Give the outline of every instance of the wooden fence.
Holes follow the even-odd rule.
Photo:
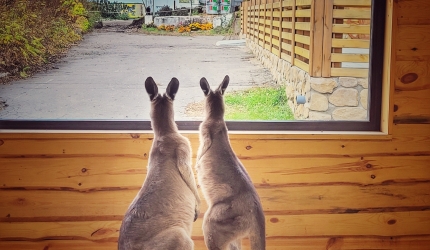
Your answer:
[[[304,70],[314,77],[348,76],[359,77],[368,77],[369,47],[371,8],[371,0],[251,0],[242,2],[242,32],[247,38],[268,50],[279,57]]]

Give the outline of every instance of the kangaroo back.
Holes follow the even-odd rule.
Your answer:
[[[226,76],[216,90],[212,90],[204,77],[200,81],[200,86],[205,96],[205,117],[200,126],[200,145],[198,153],[196,166],[200,185],[204,196],[208,204],[208,209],[204,215],[203,228],[205,243],[209,250],[228,250],[241,249],[241,240],[244,236],[250,238],[252,250],[265,250],[265,220],[260,200],[252,182],[245,168],[235,154],[230,144],[227,127],[224,120],[225,109],[223,96],[229,83],[229,77]]]
[[[129,207],[122,222],[118,243],[118,249],[122,250],[141,249],[156,250],[154,249],[190,250],[195,247],[191,238],[192,224],[196,219],[199,212],[200,200],[191,165],[191,147],[188,139],[179,134],[174,118],[173,102],[179,87],[179,82],[176,78],[172,78],[164,94],[159,94],[157,86],[152,78],[148,77],[144,84],[151,102],[151,123],[154,133],[154,140],[150,151],[146,178],[141,189]]]

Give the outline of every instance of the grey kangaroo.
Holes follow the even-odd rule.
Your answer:
[[[180,134],[174,121],[173,101],[179,87],[179,82],[175,77],[170,81],[164,95],[159,94],[157,85],[152,78],[148,77],[145,82],[145,87],[151,102],[151,109],[150,113],[151,123],[154,133],[154,138],[150,152],[146,178],[141,189],[130,205],[126,213],[121,225],[118,243],[118,250],[189,250],[194,249],[194,244],[191,238],[192,223],[197,219],[199,212],[200,200],[191,164],[191,149],[189,140]]]
[[[241,249],[241,238],[249,237],[252,250],[265,250],[265,218],[259,197],[245,168],[235,154],[230,144],[227,128],[224,119],[224,104],[223,95],[229,83],[229,77],[225,76],[223,81],[216,90],[212,91],[206,79],[202,77],[200,84],[205,96],[205,116],[200,126],[200,144],[197,156],[196,168],[199,183],[209,208],[204,215],[203,224],[203,231],[205,243],[209,250]]]

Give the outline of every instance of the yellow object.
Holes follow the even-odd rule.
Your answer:
[[[132,4],[126,4],[127,8],[121,12],[123,13],[127,13],[129,18],[139,18],[144,16],[143,13],[143,4],[136,4],[130,3]]]

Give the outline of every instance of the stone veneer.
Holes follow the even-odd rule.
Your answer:
[[[368,78],[344,77],[331,77],[327,78],[317,77],[310,77],[307,72],[278,57],[249,39],[245,39],[247,45],[262,64],[271,71],[274,81],[285,86],[288,103],[294,114],[295,119],[300,120],[367,120],[368,116],[367,108],[368,98]],[[305,96],[306,104],[297,104],[297,96]]]

